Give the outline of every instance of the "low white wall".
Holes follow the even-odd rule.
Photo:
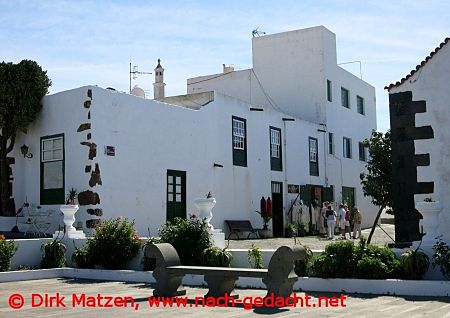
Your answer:
[[[294,291],[311,292],[328,292],[348,294],[354,293],[365,294],[409,296],[446,297],[450,296],[450,281],[430,281],[396,280],[336,279],[326,279],[310,277],[300,277],[294,286]],[[53,269],[26,271],[4,272],[0,273],[0,282],[8,282],[43,279],[54,278],[70,278],[100,280],[127,282],[150,283],[156,282],[151,272],[123,270],[118,271],[85,269],[62,268],[60,269]],[[244,277],[239,279],[236,284],[236,287],[247,288],[266,288],[261,279]],[[202,275],[186,275],[183,281],[183,285],[200,286],[206,286]]]
[[[52,240],[51,238],[38,238],[36,239],[20,239],[14,240],[18,248],[12,260],[11,267],[12,270],[16,270],[21,265],[26,265],[30,267],[39,266],[42,258],[41,246],[46,243]],[[250,267],[247,256],[248,249],[229,249],[233,256],[233,259],[231,265],[233,267],[246,268]],[[67,247],[66,258],[68,267],[73,267],[74,265],[71,260],[72,255],[76,247],[81,247],[86,243],[86,239],[64,239],[63,241]],[[132,270],[143,270],[143,266],[141,262],[143,257],[143,249],[140,249],[138,255],[129,262],[127,269]],[[266,269],[275,250],[269,249],[263,249],[261,250],[263,257],[262,263]],[[147,238],[141,238],[143,243]],[[313,253],[319,253],[322,251],[313,251]]]
[[[12,230],[16,223],[16,217],[6,217],[0,216],[0,231],[4,231],[7,232]]]
[[[42,245],[52,240],[52,238],[39,238],[35,239],[18,239],[14,240],[18,248],[11,262],[11,269],[16,270],[21,265],[25,265],[29,267],[39,267],[43,254],[41,249]],[[76,247],[82,247],[86,243],[86,239],[62,239],[63,243],[67,246],[66,256],[67,266],[73,267],[74,265],[71,260],[73,252],[74,252]],[[138,255],[129,262],[128,269],[133,270],[142,270],[143,268],[141,262],[143,255],[142,249],[140,249]]]

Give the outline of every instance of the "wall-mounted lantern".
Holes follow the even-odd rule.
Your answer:
[[[34,156],[30,153],[29,152],[29,147],[24,144],[24,145],[20,147],[21,152],[23,155],[25,159],[25,157],[27,158],[31,158]]]

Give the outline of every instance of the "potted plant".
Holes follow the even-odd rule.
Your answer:
[[[406,279],[410,279],[417,280],[422,279],[425,274],[428,270],[430,261],[429,262],[429,258],[423,251],[419,250],[420,244],[417,249],[408,251],[404,253],[400,256],[400,263],[404,273]]]
[[[296,229],[297,231],[295,224],[291,223],[287,224],[286,223],[285,230],[285,237],[289,237],[287,238],[293,237],[296,233]]]
[[[263,196],[260,203],[262,204],[261,205],[260,211],[254,211],[259,214],[263,220],[263,229],[259,230],[258,231],[260,237],[263,238],[268,238],[272,237],[272,233],[271,229],[268,228],[268,224],[272,218],[272,204],[270,198],[266,200]]]
[[[76,189],[72,188],[69,191],[68,197],[66,201],[66,204],[69,205],[74,205],[77,203],[75,202],[76,198],[77,194],[78,194]]]
[[[297,233],[299,237],[304,237],[306,235],[307,231],[308,225],[307,223],[303,221],[299,221],[297,224],[297,229],[298,233]]]
[[[203,251],[202,256],[202,265],[204,266],[221,267],[229,267],[233,258],[232,254],[228,251],[227,252],[227,248],[222,248],[224,249],[214,246],[210,247],[209,247]]]
[[[41,263],[41,268],[60,268],[66,266],[65,252],[66,254],[67,249],[66,245],[59,240],[55,239],[42,245],[41,249],[43,253],[43,257]]]

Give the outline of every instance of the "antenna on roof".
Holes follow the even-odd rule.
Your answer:
[[[132,68],[132,63],[130,62],[129,80],[130,84],[130,95],[132,90],[131,85],[131,81],[136,79],[138,74],[153,74],[150,72],[142,72],[138,71],[138,65],[134,65]]]
[[[253,30],[252,31],[252,37],[258,36],[258,37],[265,34],[267,33],[262,31],[257,30],[259,29],[259,26]]]

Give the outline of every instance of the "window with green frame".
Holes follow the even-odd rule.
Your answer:
[[[65,162],[64,157],[64,133],[56,135],[41,137],[40,148],[40,204],[64,204],[65,200],[64,179]]]

